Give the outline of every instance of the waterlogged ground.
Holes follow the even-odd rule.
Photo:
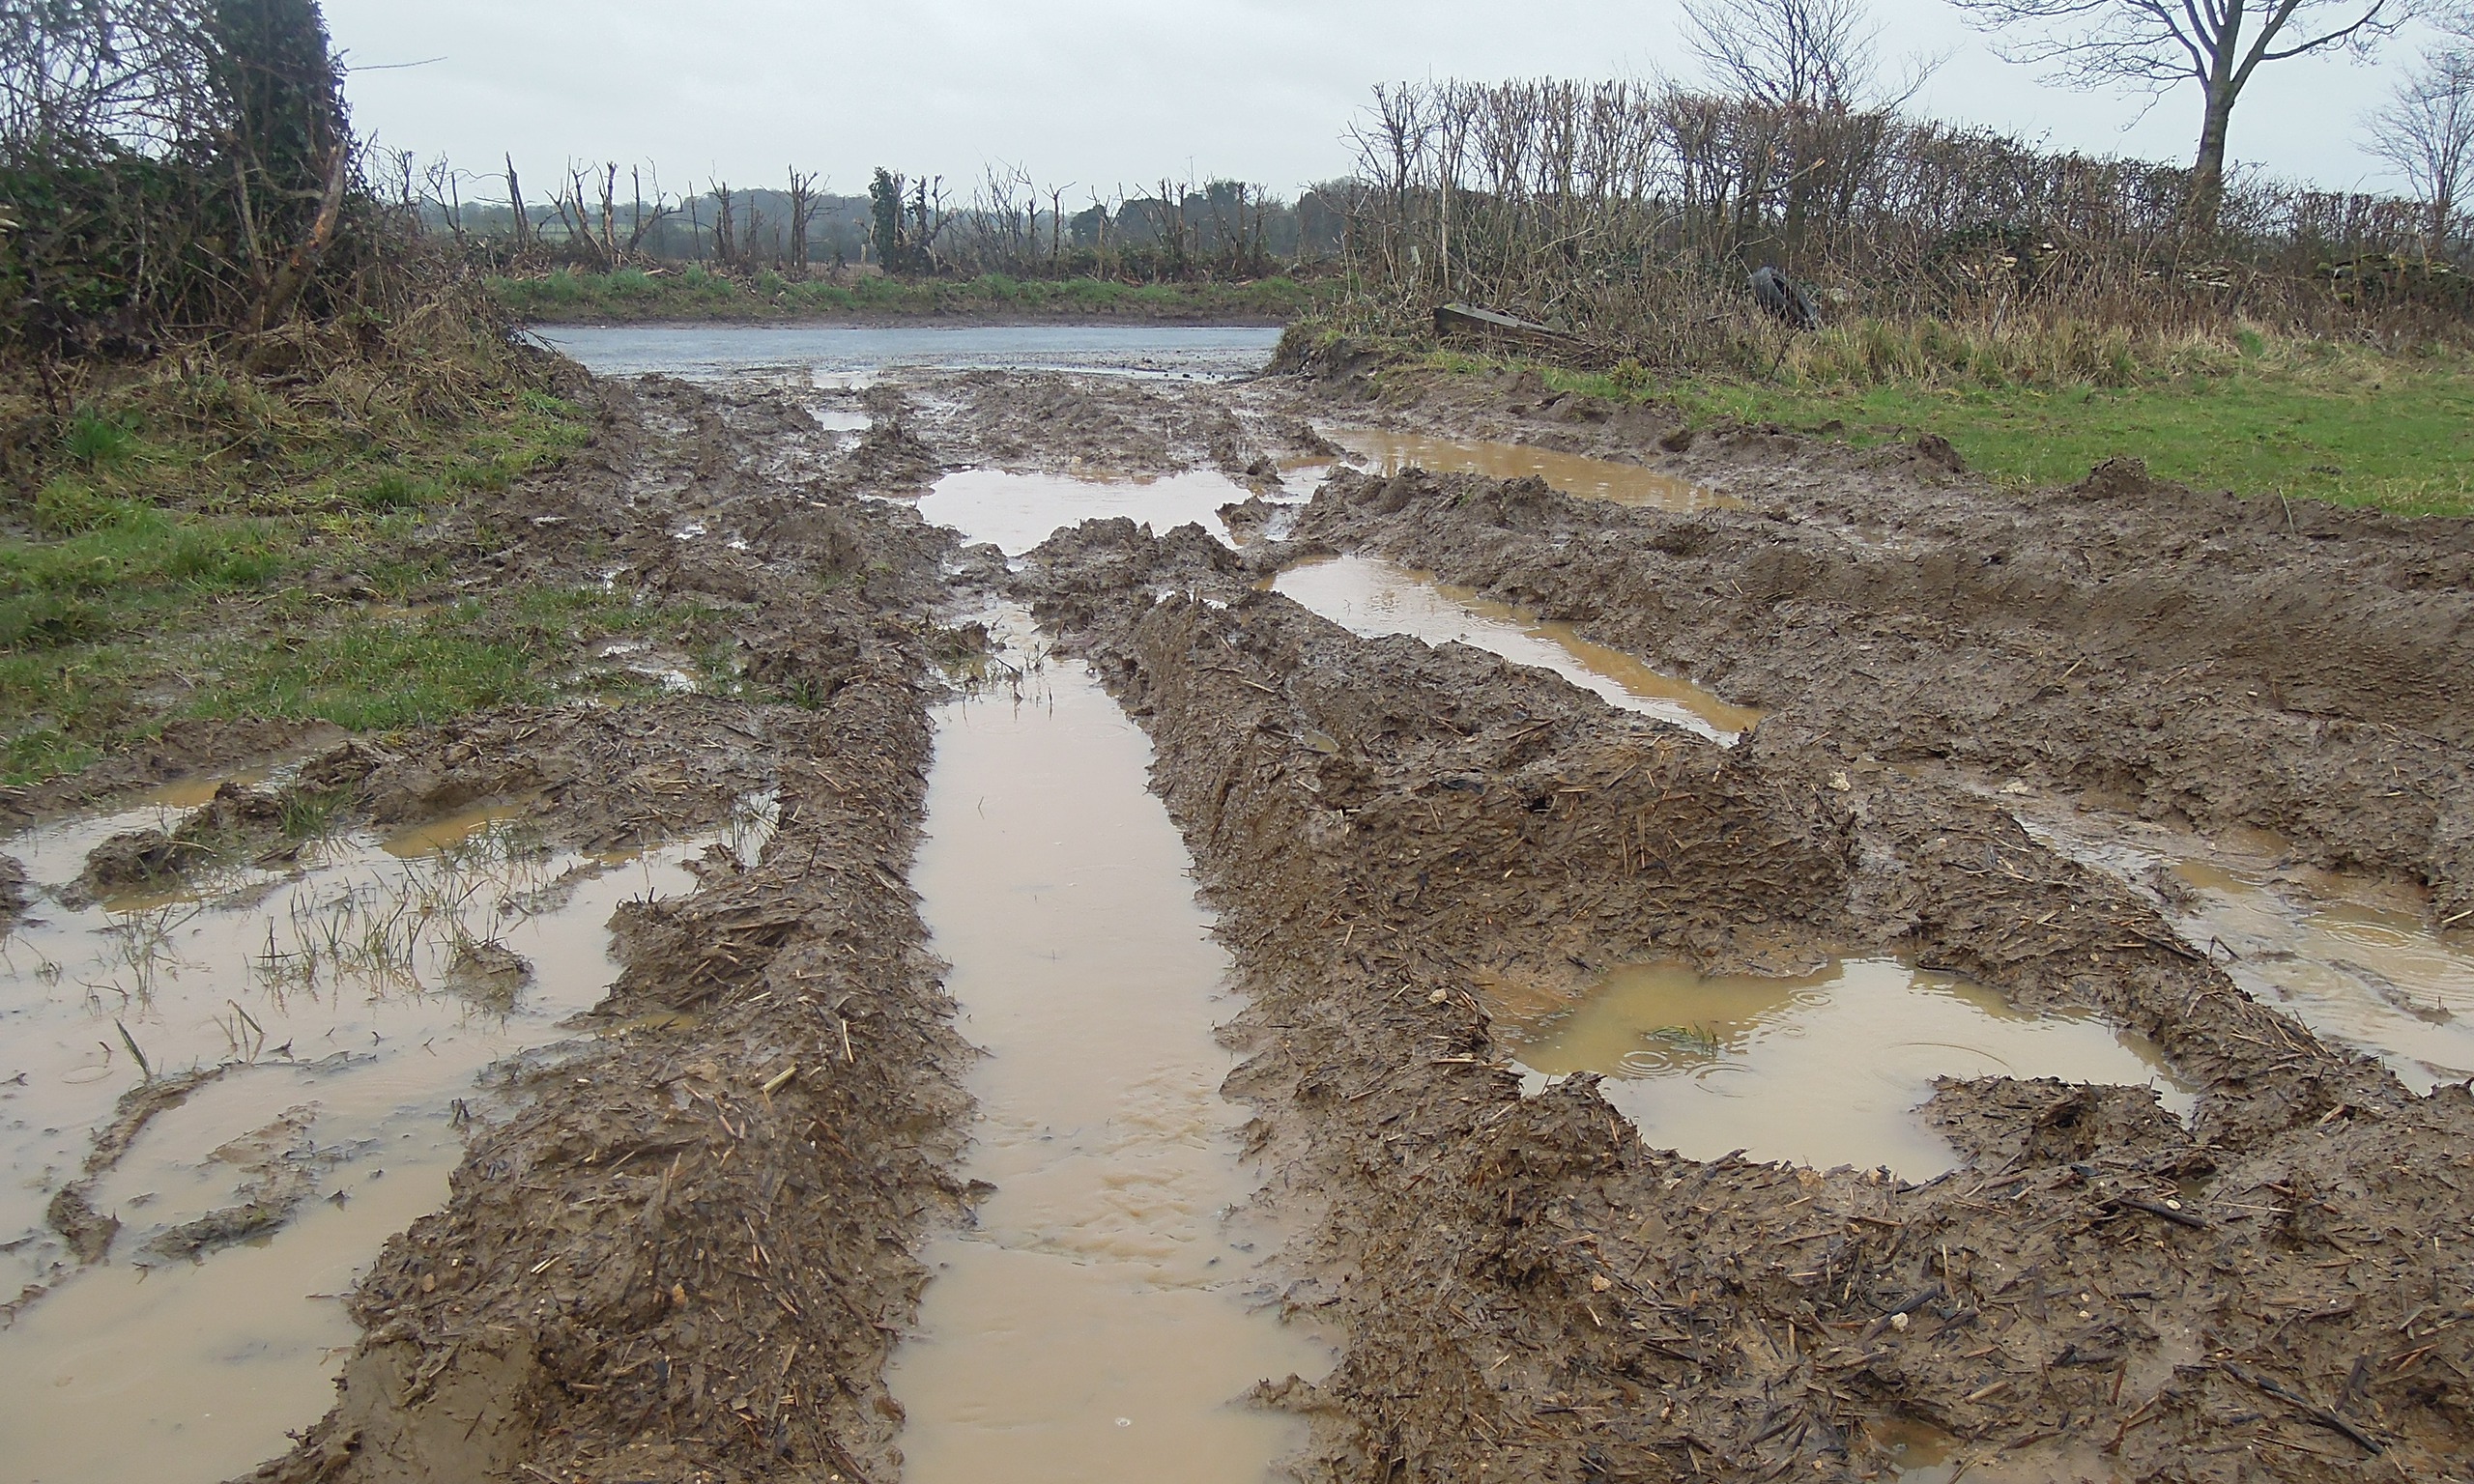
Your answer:
[[[67,821],[17,842],[38,889],[11,958],[48,1079],[22,1124],[26,1272],[49,1285],[0,1334],[12,1387],[108,1409],[159,1358],[159,1419],[65,1454],[65,1477],[238,1470],[254,1435],[270,1479],[1535,1478],[2465,1477],[2474,1107],[2464,1078],[2467,737],[2450,647],[2474,541],[2458,526],[2243,507],[2114,470],[2034,502],[1974,484],[1934,446],[1856,455],[1501,385],[1376,385],[1346,360],[1248,383],[1055,371],[1202,371],[1184,344],[802,345],[694,328],[579,349],[696,379],[600,383],[607,438],[590,458],[487,511],[508,571],[707,605],[711,639],[695,655],[607,652],[679,678],[665,699],[507,714],[329,763],[340,854],[62,903],[118,821]],[[485,918],[534,975],[507,999],[482,930],[433,910],[448,989],[253,998],[125,981],[187,923],[229,917],[345,945],[284,903],[339,870]],[[302,1197],[280,1224],[134,1283],[131,1256],[273,1173]],[[136,1070],[116,1019],[157,1070],[224,1065],[82,1184],[84,1156]],[[166,1327],[245,1310],[247,1337],[183,1348]],[[754,848],[703,850],[754,802],[768,823]],[[168,1463],[237,1397],[253,1420]],[[468,1091],[386,1090],[435,1059]],[[177,837],[199,787],[139,810]]]
[[[1022,671],[942,709],[923,850],[914,875],[963,1030],[984,1053],[967,1083],[978,1103],[965,1175],[992,1185],[968,1230],[933,1244],[917,1337],[895,1356],[890,1384],[906,1411],[905,1477],[914,1481],[1265,1480],[1270,1463],[1304,1441],[1302,1425],[1243,1404],[1257,1380],[1328,1370],[1330,1356],[1269,1311],[1259,1262],[1261,1227],[1230,1224],[1256,1182],[1236,1158],[1244,1111],[1219,1094],[1236,1060],[1210,1033],[1229,1013],[1226,955],[1214,941],[1175,828],[1143,784],[1150,756],[1142,736],[1078,664],[1045,665],[1037,633],[1022,616],[999,625],[1013,640],[995,658]]]
[[[1507,606],[1371,556],[1310,557],[1282,570],[1268,587],[1365,637],[1401,633],[1430,643],[1462,642],[1497,654],[1513,663],[1549,670],[1614,705],[1691,729],[1719,742],[1730,743],[1760,720],[1758,711],[1729,704],[1682,678],[1662,673],[1620,651],[1579,638],[1568,624],[1537,621]]]
[[[324,1405],[355,1332],[340,1300],[388,1237],[444,1202],[475,1104],[489,1105],[492,1067],[576,1035],[564,1021],[599,1002],[616,973],[605,924],[622,902],[678,895],[694,885],[683,866],[713,841],[590,854],[549,847],[483,809],[387,835],[353,833],[287,844],[282,862],[221,861],[167,882],[104,890],[80,882],[89,850],[129,830],[178,830],[193,790],[131,811],[50,826],[0,844],[27,867],[36,899],[6,947],[8,1058],[5,1224],[21,1298],[0,1340],[0,1385],[43,1404],[7,1410],[0,1448],[29,1479],[218,1479],[248,1470]],[[139,1108],[152,1113],[121,1148],[101,1146],[98,1134]],[[762,848],[762,804],[751,800],[736,848]]]

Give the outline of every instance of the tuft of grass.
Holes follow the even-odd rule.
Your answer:
[[[138,442],[134,422],[123,416],[104,415],[90,409],[80,409],[72,414],[63,442],[63,450],[72,461],[90,466],[106,465],[124,461],[136,448]]]
[[[185,715],[220,719],[257,717],[328,722],[355,730],[381,730],[440,723],[492,707],[547,702],[574,685],[596,683],[574,673],[576,655],[587,638],[616,634],[671,639],[703,628],[704,611],[691,605],[641,604],[599,589],[532,586],[416,614],[379,615],[358,613],[268,642],[237,638],[215,647],[204,658],[218,678],[187,705]]]
[[[187,709],[193,716],[222,719],[252,717],[327,721],[353,730],[380,730],[441,722],[486,707],[541,701],[554,690],[539,665],[540,654],[520,637],[476,633],[450,617],[409,622],[354,616],[318,633],[264,644],[236,642],[219,655],[220,681]]]

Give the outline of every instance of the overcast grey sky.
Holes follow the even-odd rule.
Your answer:
[[[1284,191],[1345,171],[1351,157],[1339,137],[1372,83],[1408,77],[1603,76],[1688,71],[1675,0],[891,0],[871,6],[762,0],[327,0],[330,26],[357,68],[349,89],[358,123],[387,145],[484,169],[511,150],[521,167],[545,175],[569,158],[657,162],[668,187],[717,175],[742,186],[775,183],[789,164],[822,172],[828,189],[856,193],[876,164],[966,180],[987,160],[1018,161],[1045,183],[1132,187],[1166,175],[1233,176]],[[2191,88],[2168,96],[2136,124],[2143,100],[2046,86],[2032,71],[2001,63],[1942,0],[1879,0],[1885,52],[1952,53],[1915,102],[1920,110],[2087,151],[2184,158],[2197,136],[2198,98]],[[2415,48],[2412,36],[2393,42],[2377,67],[2309,58],[2261,68],[2235,115],[2234,157],[2334,188],[2390,184],[2359,148],[2359,122]]]

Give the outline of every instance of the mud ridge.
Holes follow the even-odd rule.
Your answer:
[[[1322,490],[1296,531],[1301,542],[1377,553],[1580,627],[1590,637],[1694,676],[1733,700],[1770,711],[1762,730],[1773,746],[1865,764],[1949,767],[1991,782],[2059,790],[2097,807],[2213,831],[2244,826],[2289,838],[2313,865],[2405,876],[2430,889],[2436,918],[2474,904],[2474,709],[2448,678],[2474,659],[2474,525],[2401,522],[2316,507],[2287,524],[2276,501],[2236,503],[2108,475],[2076,496],[1974,500],[1888,479],[1823,500],[1802,496],[1767,510],[1672,514],[1568,498],[1539,483],[1408,471],[1388,480],[1343,471]]]

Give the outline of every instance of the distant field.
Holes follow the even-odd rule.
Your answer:
[[[1038,319],[1080,318],[1223,322],[1286,323],[1330,300],[1338,287],[1279,277],[1244,282],[1136,284],[1088,278],[1044,281],[989,275],[964,280],[906,280],[871,276],[844,283],[791,279],[767,272],[747,281],[692,268],[656,272],[629,269],[609,274],[559,271],[542,276],[492,278],[490,290],[514,315],[538,323],[626,323],[672,320],[754,322],[861,317],[1011,316]]]
[[[1559,389],[1672,402],[1695,420],[1774,423],[1863,446],[1934,433],[1947,439],[1975,470],[2023,488],[2071,482],[2107,458],[2134,455],[2160,475],[2203,488],[2379,507],[2402,514],[2474,514],[2474,357],[2446,350],[2396,355],[2321,341],[2281,340],[2243,330],[2217,342],[2129,345],[2086,374],[2063,364],[2038,373],[2031,357],[1956,357],[1956,366],[1898,356],[1848,357],[1867,331],[1857,327],[1839,345],[1816,338],[1785,361],[1777,378],[1669,377],[1628,366],[1611,375],[1540,368]],[[1450,368],[1494,364],[1435,352],[1432,362]]]

